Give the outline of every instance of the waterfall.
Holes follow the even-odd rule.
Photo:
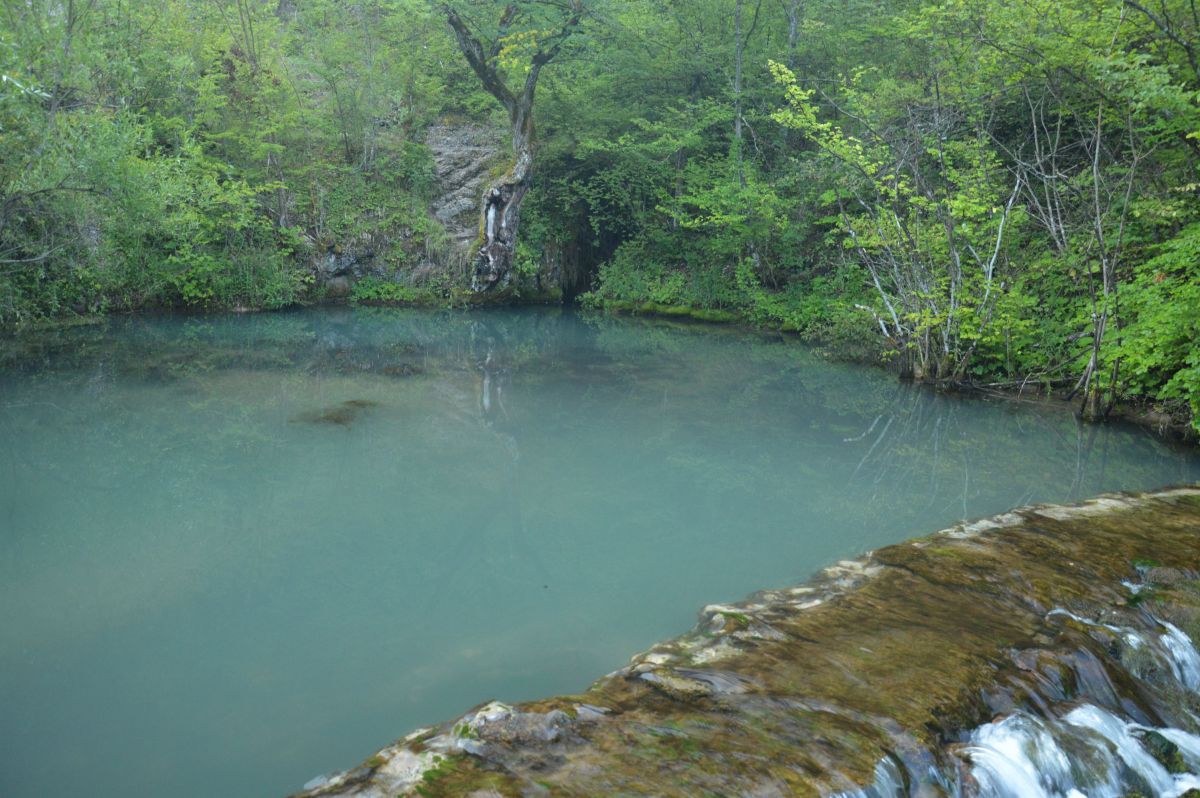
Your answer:
[[[1200,788],[1200,736],[1172,726],[1159,727],[1132,722],[1097,704],[1078,700],[1038,715],[1019,709],[971,731],[968,744],[954,752],[968,767],[953,794],[961,798],[1123,798],[1129,795],[1143,795],[1147,798],[1178,798]],[[1164,676],[1178,693],[1200,692],[1200,656],[1190,638],[1175,624],[1152,618],[1164,633],[1143,633],[1086,619],[1060,609],[1047,614],[1069,617],[1080,623],[1112,632],[1133,649],[1147,649],[1166,666]],[[1175,708],[1187,720],[1195,719],[1182,705]],[[1171,757],[1171,769],[1164,764],[1164,755]]]
[[[971,744],[962,751],[972,763],[971,774],[981,796],[989,798],[1083,798],[1084,794],[1075,785],[1070,760],[1041,720],[1019,711],[999,721],[978,727],[971,735]]]
[[[1158,731],[1162,736],[1177,747],[1193,772],[1200,772],[1200,737],[1177,729],[1166,728]]]
[[[1067,723],[1080,729],[1086,738],[1090,731],[1109,743],[1111,749],[1130,771],[1138,777],[1156,796],[1178,795],[1182,790],[1174,791],[1175,783],[1170,773],[1142,745],[1131,733],[1133,725],[1124,722],[1110,713],[1093,705],[1082,705],[1069,713],[1064,719]],[[1089,742],[1093,750],[1101,750],[1104,744],[1093,738]],[[1109,773],[1113,773],[1112,761],[1110,757],[1108,769]]]
[[[1200,656],[1189,638],[1181,630],[1171,623],[1162,622],[1163,626],[1167,629],[1167,633],[1160,637],[1160,641],[1170,654],[1170,663],[1176,679],[1193,692],[1200,690]]]
[[[875,767],[875,780],[872,785],[860,790],[836,793],[829,798],[903,798],[906,794],[904,777],[897,763],[891,757],[884,757]]]

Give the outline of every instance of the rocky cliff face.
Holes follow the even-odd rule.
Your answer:
[[[485,185],[491,172],[503,166],[506,156],[505,131],[477,124],[436,125],[429,128],[426,143],[433,155],[439,189],[431,207],[432,214],[445,228],[449,236],[451,257],[463,262],[473,255],[473,250],[480,235],[479,225]]]
[[[478,245],[480,211],[485,184],[490,174],[504,166],[507,150],[503,130],[474,123],[433,125],[425,133],[425,143],[432,157],[436,183],[428,214],[446,231],[445,241],[432,248],[410,247],[413,230],[374,228],[367,223],[365,232],[324,244],[313,254],[311,268],[317,283],[325,289],[326,295],[334,297],[347,295],[353,283],[367,276],[406,282],[419,282],[438,275],[457,278]],[[385,262],[385,254],[397,247],[408,251],[407,265],[398,268]]]
[[[395,248],[398,235],[403,249],[411,230],[372,230],[314,253],[311,268],[317,283],[329,298],[347,296],[355,282],[368,276],[401,282],[419,284],[432,280],[466,289],[471,283],[469,271],[482,240],[481,221],[483,195],[491,179],[508,166],[510,157],[506,131],[478,123],[432,125],[425,133],[425,143],[432,156],[436,185],[429,209],[430,217],[445,230],[445,239],[438,246],[410,251],[407,264],[398,270],[386,264],[383,254]],[[558,301],[563,295],[565,263],[560,248],[545,252],[531,271],[513,276],[511,292],[492,297],[493,301],[524,300]]]
[[[354,282],[366,276],[388,277],[388,267],[377,254],[387,249],[386,235],[381,232],[365,234],[351,240],[339,242],[332,250],[321,252],[314,256],[312,269],[318,284],[324,287],[328,298],[339,298],[348,295]]]
[[[1191,798],[1200,786],[1200,655],[1193,644],[1200,626],[1200,487],[1139,495],[1114,495],[1071,507],[1039,506],[955,528],[830,568],[810,585],[761,593],[738,605],[710,605],[693,633],[650,649],[582,694],[517,705],[489,704],[438,728],[417,731],[350,771],[314,780],[305,796],[530,796],[537,795],[774,796],[1028,798],[1161,796]]]
[[[432,153],[438,183],[437,194],[431,205],[431,213],[448,233],[448,245],[443,268],[466,277],[469,263],[475,259],[482,239],[481,222],[485,191],[496,174],[509,166],[511,157],[507,131],[473,123],[455,125],[434,125],[428,131],[426,143]],[[513,275],[513,284],[520,296],[527,299],[558,300],[563,292],[563,260],[561,250],[543,252],[534,274]],[[434,268],[431,263],[423,268]]]

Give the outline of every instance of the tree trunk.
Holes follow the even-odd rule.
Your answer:
[[[487,189],[482,199],[481,216],[482,243],[476,254],[471,289],[482,292],[508,285],[513,265],[522,202],[529,188],[534,152],[533,101],[541,69],[557,55],[562,43],[581,19],[582,6],[579,0],[573,0],[568,7],[573,14],[565,19],[560,30],[546,39],[546,49],[539,48],[532,58],[522,91],[518,95],[510,89],[494,66],[500,39],[487,51],[453,7],[445,6],[446,18],[454,32],[461,51],[487,91],[508,111],[512,130],[513,165],[503,177]],[[514,5],[506,7],[500,22],[501,30],[505,29],[517,13]]]
[[[506,286],[512,271],[519,225],[521,204],[529,188],[533,158],[532,92],[526,108],[524,96],[517,101],[519,105],[512,114],[512,132],[513,166],[507,173],[485,191],[482,201],[482,244],[476,255],[472,284],[472,290],[483,291]]]
[[[745,180],[743,163],[742,142],[743,136],[742,101],[743,58],[745,42],[742,35],[742,24],[743,0],[736,0],[735,7],[735,63],[734,86],[734,133],[739,187],[745,188]]]
[[[801,0],[792,0],[787,10],[788,20],[787,51],[787,57],[786,64],[789,70],[795,71],[796,66],[798,42],[800,22],[804,14],[804,7]]]

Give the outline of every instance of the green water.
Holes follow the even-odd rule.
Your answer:
[[[701,605],[799,581],[836,559],[1015,505],[1200,480],[1200,459],[1131,428],[1081,427],[1061,409],[937,396],[870,369],[829,364],[796,343],[734,331],[540,311],[440,312],[325,310],[250,317],[117,319],[100,326],[0,343],[0,796],[59,796],[273,796],[293,791],[321,772],[347,767],[411,728],[447,719],[487,699],[515,700],[578,690],[653,642],[688,629]]]

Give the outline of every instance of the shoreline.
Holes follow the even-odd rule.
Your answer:
[[[22,337],[102,324],[107,318],[172,315],[195,317],[284,313],[323,308],[392,308],[473,312],[507,308],[556,307],[567,311],[653,320],[672,324],[735,328],[758,335],[775,336],[814,348],[828,361],[864,365],[894,373],[886,364],[861,358],[838,356],[817,341],[808,341],[792,331],[756,326],[737,313],[643,303],[629,303],[596,309],[587,309],[532,297],[525,301],[509,297],[500,302],[483,301],[465,304],[441,304],[422,301],[371,301],[326,300],[276,309],[248,308],[219,309],[151,308],[63,318],[35,325],[16,331],[0,331],[0,342]],[[1108,417],[1094,421],[1082,420],[1075,401],[1066,399],[1061,392],[1047,392],[1037,383],[1022,384],[1017,387],[998,387],[992,384],[915,382],[930,390],[955,394],[965,398],[1001,399],[1007,402],[1057,406],[1070,411],[1084,424],[1129,424],[1140,428],[1166,442],[1190,448],[1200,448],[1200,431],[1185,418],[1166,410],[1145,397],[1135,397],[1116,404]]]

